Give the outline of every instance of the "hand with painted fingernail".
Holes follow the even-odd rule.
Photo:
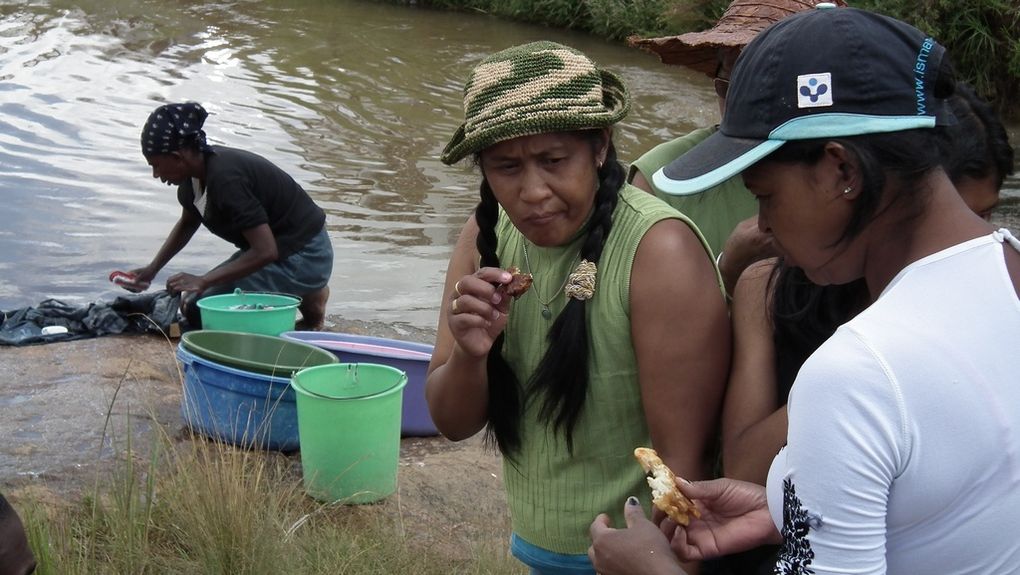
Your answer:
[[[654,575],[683,575],[684,571],[670,546],[670,541],[646,515],[636,498],[630,496],[624,508],[625,528],[614,528],[606,514],[600,514],[592,523],[589,529],[592,543],[588,551],[588,556],[597,572],[602,575],[631,574]]]

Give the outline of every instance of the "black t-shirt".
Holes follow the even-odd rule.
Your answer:
[[[212,145],[212,152],[205,154],[206,176],[206,202],[204,214],[194,206],[194,191],[190,178],[178,187],[178,200],[184,208],[201,218],[204,225],[214,234],[244,250],[250,247],[242,232],[263,224],[268,224],[276,239],[278,254],[281,259],[299,250],[322,229],[325,222],[325,214],[301,187],[287,173],[259,155],[242,150]]]

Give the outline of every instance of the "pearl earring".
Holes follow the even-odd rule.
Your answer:
[[[848,186],[843,190],[842,194],[846,195],[852,192],[853,190],[854,189],[850,186]]]

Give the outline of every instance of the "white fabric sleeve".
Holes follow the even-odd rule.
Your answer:
[[[778,480],[782,481],[782,530],[785,539],[776,573],[857,574],[885,574],[886,515],[891,483],[903,468],[909,452],[903,404],[896,382],[880,358],[844,326],[802,366],[790,395],[788,444],[784,452],[786,466]],[[770,501],[770,508],[776,513],[779,501]]]

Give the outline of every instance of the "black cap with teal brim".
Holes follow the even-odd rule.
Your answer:
[[[652,183],[663,192],[674,195],[694,194],[723,182],[769,155],[788,141],[902,131],[945,124],[952,117],[943,99],[935,98],[934,87],[945,50],[930,37],[910,25],[885,16],[853,8],[827,9],[823,3],[815,10],[799,13],[784,19],[763,31],[748,45],[737,60],[729,88],[724,118],[717,132],[654,174]]]

